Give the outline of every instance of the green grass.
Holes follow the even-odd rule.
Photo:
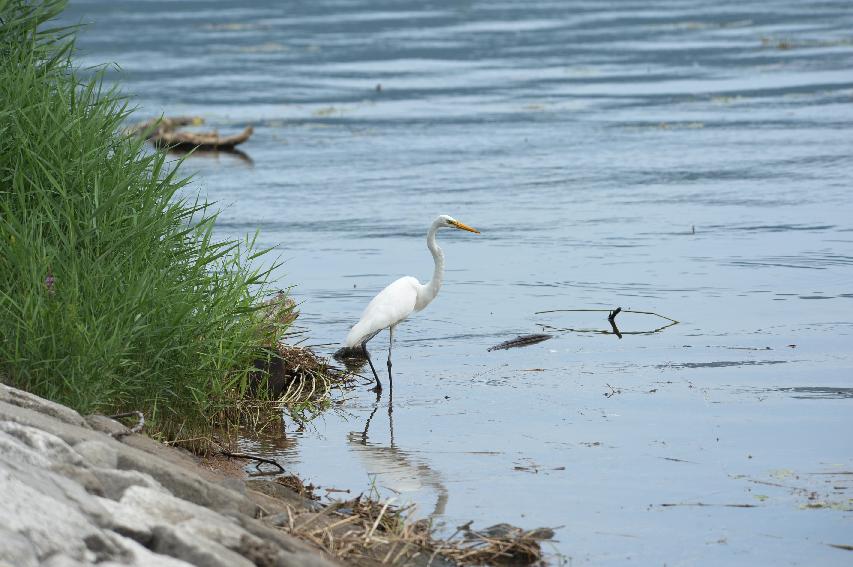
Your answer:
[[[105,91],[100,76],[84,79],[72,68],[73,29],[47,29],[65,5],[63,0],[0,0],[0,377],[6,383],[68,405],[83,413],[140,410],[167,436],[206,425],[245,392],[247,375],[259,353],[279,331],[263,324],[256,311],[271,269],[256,268],[258,252],[252,240],[218,240],[214,233],[215,214],[207,204],[178,198],[177,193],[187,182],[161,153],[146,151],[142,142],[120,133],[129,113],[126,101],[114,90]]]

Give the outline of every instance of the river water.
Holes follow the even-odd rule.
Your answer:
[[[352,392],[338,410],[266,442],[246,440],[246,448],[273,455],[297,474],[321,486],[363,492],[373,486],[449,530],[472,519],[480,528],[503,520],[524,527],[559,526],[551,557],[575,565],[850,565],[851,552],[832,545],[853,545],[853,135],[853,9],[849,2],[625,2],[493,1],[431,2],[344,0],[307,2],[71,1],[66,20],[93,22],[79,38],[80,64],[117,63],[110,73],[140,108],[138,116],[197,114],[224,133],[256,127],[242,155],[199,155],[187,160],[185,172],[198,172],[193,189],[221,205],[221,234],[259,233],[285,262],[275,277],[301,301],[300,325],[321,354],[333,352],[372,295],[400,274],[429,279],[433,267],[424,238],[433,217],[445,212],[483,231],[481,235],[446,230],[438,237],[448,259],[445,284],[435,302],[396,330],[392,415],[387,389],[378,405],[366,386]],[[610,332],[605,312],[547,310],[617,308],[671,316],[681,323],[652,333],[667,322],[653,315],[620,313],[621,339]],[[545,331],[554,338],[522,349],[486,351],[506,338]],[[370,343],[378,369],[384,369],[387,334]]]

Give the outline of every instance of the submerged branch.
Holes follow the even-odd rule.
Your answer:
[[[256,468],[260,471],[260,465],[264,463],[274,465],[280,472],[285,473],[286,471],[283,466],[273,459],[264,458],[256,455],[252,455],[244,453],[235,453],[220,448],[219,453],[227,457],[248,460],[252,460],[256,461]]]

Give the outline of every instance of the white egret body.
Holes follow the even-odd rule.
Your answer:
[[[425,308],[437,295],[442,284],[444,269],[444,254],[436,242],[436,232],[442,228],[455,228],[480,234],[477,230],[458,221],[447,215],[439,215],[432,224],[427,234],[427,246],[434,259],[434,270],[432,279],[426,284],[421,284],[415,277],[407,276],[394,281],[373,298],[365,309],[359,321],[352,328],[345,339],[345,346],[350,349],[360,347],[367,357],[376,379],[376,391],[381,390],[381,385],[366,349],[366,343],[384,329],[389,329],[389,355],[388,359],[389,381],[391,377],[391,349],[390,345],[393,341],[393,331],[395,326],[412,314]]]

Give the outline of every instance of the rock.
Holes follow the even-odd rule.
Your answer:
[[[4,384],[0,384],[0,401],[16,406],[32,410],[55,418],[69,424],[85,427],[86,423],[80,414],[72,409],[21,390],[10,387]]]
[[[81,425],[71,424],[29,408],[15,405],[0,400],[0,421],[9,421],[32,427],[49,432],[60,438],[70,445],[74,445],[82,441],[97,439],[102,440],[103,436],[94,431],[85,424]]]
[[[52,556],[41,564],[42,567],[87,567],[92,563],[86,562],[82,562],[62,554],[57,554]]]
[[[74,445],[74,449],[84,460],[89,466],[114,469],[117,468],[118,457],[118,453],[116,449],[102,442],[92,440],[90,441],[83,441]]]
[[[157,526],[153,532],[152,551],[186,561],[198,567],[255,567],[254,563],[217,543],[197,536],[191,532],[179,526]]]
[[[118,470],[98,467],[90,469],[91,474],[99,481],[102,487],[102,492],[100,495],[113,500],[119,500],[124,494],[127,489],[132,486],[137,486],[149,488],[165,494],[168,492],[154,478],[147,474],[138,471],[126,470]]]
[[[97,565],[101,567],[133,566],[142,567],[233,566],[330,567],[336,564],[307,544],[256,520],[262,500],[265,510],[285,512],[289,506],[313,505],[282,486],[262,481],[249,490],[241,479],[224,479],[214,471],[203,470],[189,454],[157,442],[144,435],[130,435],[116,441],[110,433],[127,431],[124,426],[103,416],[90,416],[86,422],[74,411],[4,386],[0,390],[0,567],[71,567]]]
[[[0,567],[39,567],[39,562],[36,550],[33,544],[25,535],[11,531],[4,525],[0,525],[0,542],[2,542],[2,556],[0,556]]]
[[[301,508],[307,508],[315,511],[319,511],[323,507],[318,503],[301,496],[291,489],[277,482],[260,479],[251,479],[244,482],[247,488],[285,502],[293,506]]]
[[[97,414],[85,416],[85,423],[90,427],[95,430],[108,435],[125,434],[129,433],[129,428],[118,421],[103,415]]]
[[[83,458],[64,441],[51,433],[32,427],[9,421],[0,421],[0,430],[24,444],[46,458],[52,463],[60,463],[80,466],[84,464]]]
[[[130,538],[123,537],[117,534],[110,532],[106,532],[108,537],[112,538],[117,547],[121,549],[121,556],[115,560],[110,560],[99,563],[97,567],[190,567],[190,563],[171,557],[154,553]]]
[[[204,506],[222,513],[244,514],[254,517],[258,514],[258,507],[243,495],[211,482],[205,480],[189,471],[181,470],[170,464],[150,455],[131,450],[119,452],[118,466],[120,469],[141,471],[150,475],[177,497],[187,500],[200,506]]]
[[[100,480],[88,468],[62,464],[51,466],[52,471],[72,480],[81,486],[87,493],[98,496],[104,496],[104,488]]]
[[[36,557],[40,561],[56,554],[66,555],[75,560],[84,561],[88,555],[85,540],[97,532],[97,528],[78,507],[76,502],[59,494],[51,494],[52,490],[45,490],[40,486],[45,480],[36,480],[34,487],[21,481],[19,472],[15,474],[3,466],[0,470],[0,493],[3,497],[0,507],[0,524],[5,531],[24,537],[31,542]]]
[[[203,507],[150,488],[131,485],[124,493],[118,507],[111,510],[118,531],[127,534],[137,533],[145,534],[152,533],[157,526],[169,526],[186,525],[191,531],[196,530],[201,537],[211,537],[227,546],[236,547],[241,537],[249,534],[230,518],[223,516]],[[144,538],[133,537],[144,542]]]
[[[0,432],[0,458],[10,462],[25,463],[31,466],[46,469],[50,467],[52,463],[49,459],[26,445],[16,438],[4,432]]]

